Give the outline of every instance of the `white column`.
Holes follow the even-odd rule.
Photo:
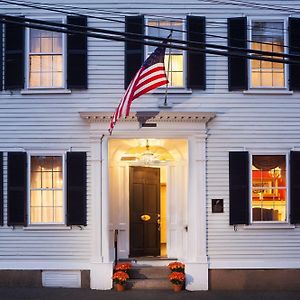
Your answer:
[[[188,242],[186,261],[186,288],[189,290],[208,290],[208,270],[207,255],[206,216],[206,134],[201,135],[196,135],[189,138],[189,160],[188,183],[188,206],[187,210],[188,222]]]
[[[101,140],[101,135],[97,131],[91,139],[91,203],[92,217],[91,221],[93,230],[92,239],[92,251],[90,277],[92,289],[104,290],[112,288],[112,280],[111,280],[113,265],[109,260],[109,241],[108,224],[109,218],[108,214],[109,210],[108,195],[108,182],[107,180],[108,176],[107,159],[108,161],[107,144],[107,139]]]

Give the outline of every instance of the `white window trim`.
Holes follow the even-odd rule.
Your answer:
[[[21,93],[33,92],[33,91],[45,93],[52,93],[57,90],[59,94],[61,91],[66,89],[67,83],[67,73],[66,75],[67,70],[67,66],[66,55],[67,49],[66,34],[62,33],[62,58],[63,62],[62,66],[63,70],[62,69],[63,75],[63,85],[60,87],[30,87],[29,84],[29,75],[30,70],[29,65],[29,60],[30,38],[30,29],[32,28],[27,27],[25,31],[25,85],[25,89]],[[56,18],[58,17],[54,18],[43,18],[44,21],[48,21],[55,22],[61,21],[62,24],[66,23],[66,17]]]
[[[290,211],[289,206],[290,208],[289,185],[289,154],[286,152],[274,152],[270,151],[266,152],[249,152],[250,157],[249,160],[249,200],[250,198],[248,210],[249,208],[249,213],[250,225],[256,227],[257,229],[278,228],[279,228],[281,224],[283,227],[291,228],[295,228],[291,223],[290,225],[290,221],[289,214],[290,216]],[[252,159],[253,155],[284,155],[286,158],[286,221],[253,221],[252,204]]]
[[[183,91],[187,90],[186,82],[187,80],[187,55],[185,50],[182,50],[183,54],[183,86],[172,86],[168,85],[168,92],[173,93],[172,91],[174,90],[174,94],[179,93],[179,91]],[[161,21],[161,18],[155,18],[155,16],[153,17],[148,17],[146,20],[146,35],[149,35],[149,29],[148,24],[149,26],[149,21]],[[183,40],[186,40],[186,24],[182,19],[182,36]],[[154,94],[160,94],[165,92],[162,92],[166,89],[163,85],[162,87],[159,87],[152,92]],[[147,59],[149,51],[149,45],[145,45],[144,48],[144,61]],[[167,74],[168,69],[168,65],[165,65],[166,72]],[[166,51],[165,55],[168,55],[168,49],[166,49]],[[165,21],[166,19],[167,21],[167,15],[166,17]]]
[[[269,22],[283,22],[284,26],[284,46],[288,45],[288,19],[285,17],[264,16],[263,18],[261,17],[251,17],[247,18],[247,27],[248,25],[247,34],[247,40],[248,38],[247,47],[249,49],[251,49],[252,31],[252,22],[254,21]],[[273,93],[277,91],[280,93],[280,92],[284,91],[288,91],[288,75],[289,71],[288,64],[284,64],[284,82],[285,86],[283,87],[252,87],[252,61],[250,58],[248,66],[248,87],[249,93],[256,91],[266,91],[266,92],[270,91]],[[285,46],[284,49],[284,54],[288,54],[287,48]]]
[[[37,230],[42,228],[45,229],[61,229],[61,227],[66,228],[68,228],[63,225],[66,225],[66,211],[67,207],[66,186],[66,154],[65,152],[57,151],[46,152],[34,151],[29,151],[31,152],[27,152],[27,200],[28,198],[27,205],[27,219],[28,229],[37,229]],[[31,189],[31,157],[33,156],[58,156],[62,157],[63,186],[62,191],[63,189],[63,205],[64,203],[63,211],[63,215],[64,217],[63,222],[59,223],[31,223],[31,213],[30,209],[31,199],[30,195]]]

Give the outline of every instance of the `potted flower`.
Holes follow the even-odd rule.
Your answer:
[[[171,271],[172,272],[180,272],[184,273],[185,265],[183,263],[179,262],[173,262],[169,264],[168,267]]]
[[[116,290],[119,291],[123,291],[125,290],[125,286],[126,282],[129,278],[128,274],[126,272],[122,271],[118,271],[113,274],[112,278],[115,285]]]
[[[184,285],[185,279],[185,274],[182,272],[173,272],[169,275],[169,279],[173,286],[173,290],[176,292],[177,292],[181,291]]]
[[[129,271],[132,267],[131,263],[129,262],[123,262],[125,263],[120,263],[116,264],[115,269],[114,267],[115,272],[120,271],[122,271],[128,273]]]

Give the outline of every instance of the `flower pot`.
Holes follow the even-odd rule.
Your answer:
[[[126,290],[125,289],[125,284],[117,284],[119,283],[115,284],[115,290],[119,292]]]
[[[183,286],[184,285],[178,285],[174,284],[172,285],[173,287],[174,292],[180,292],[182,290]]]

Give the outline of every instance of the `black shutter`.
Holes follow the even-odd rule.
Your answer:
[[[142,42],[135,42],[125,41],[125,71],[124,84],[125,90],[141,66],[144,60],[144,48],[143,39],[144,41],[143,36],[138,37],[131,37]],[[144,16],[141,15],[137,16],[125,16],[125,32],[128,33],[140,34],[143,35],[144,33]]]
[[[200,52],[187,50],[187,88],[197,89],[204,90],[206,89],[206,54]],[[205,25],[206,22],[205,17],[193,16],[187,16],[187,41],[189,41],[188,46],[194,48],[205,49],[205,45],[195,44],[191,43],[193,42],[206,43],[205,32],[206,32]]]
[[[4,25],[0,20],[0,90],[3,90],[3,29]]]
[[[249,156],[248,152],[229,152],[229,182],[230,204],[230,225],[243,224],[249,224]]]
[[[299,223],[300,223],[300,151],[291,151],[290,154],[290,223],[294,224]]]
[[[19,24],[12,24],[6,23],[5,26],[5,76],[4,80],[5,84],[5,89],[9,90],[18,89],[22,89],[24,86],[24,60],[25,38],[25,27]]]
[[[8,155],[8,222],[8,226],[21,225],[26,226],[27,222],[27,154],[24,152],[9,152]]]
[[[300,55],[300,18],[289,18],[289,54]],[[292,90],[299,91],[300,89],[300,66],[291,64],[289,66],[289,89]]]
[[[67,87],[77,89],[87,89],[88,85],[87,72],[87,38],[86,34],[73,34],[71,33],[67,35]],[[87,21],[87,17],[83,16],[67,16],[67,23],[72,25],[76,25],[85,27],[86,28],[76,30],[86,33]]]
[[[67,155],[67,225],[87,225],[86,214],[86,174],[87,170],[86,163],[86,152],[68,152]]]
[[[3,226],[3,204],[4,206],[3,197],[3,152],[0,152],[0,226]]]
[[[229,91],[233,91],[246,90],[248,89],[248,62],[246,58],[229,56],[228,59],[228,87]],[[227,20],[228,30],[228,46],[231,47],[247,48],[247,17],[239,17],[237,18],[230,18]],[[232,53],[236,53],[243,54],[243,53],[236,51],[229,51]]]

